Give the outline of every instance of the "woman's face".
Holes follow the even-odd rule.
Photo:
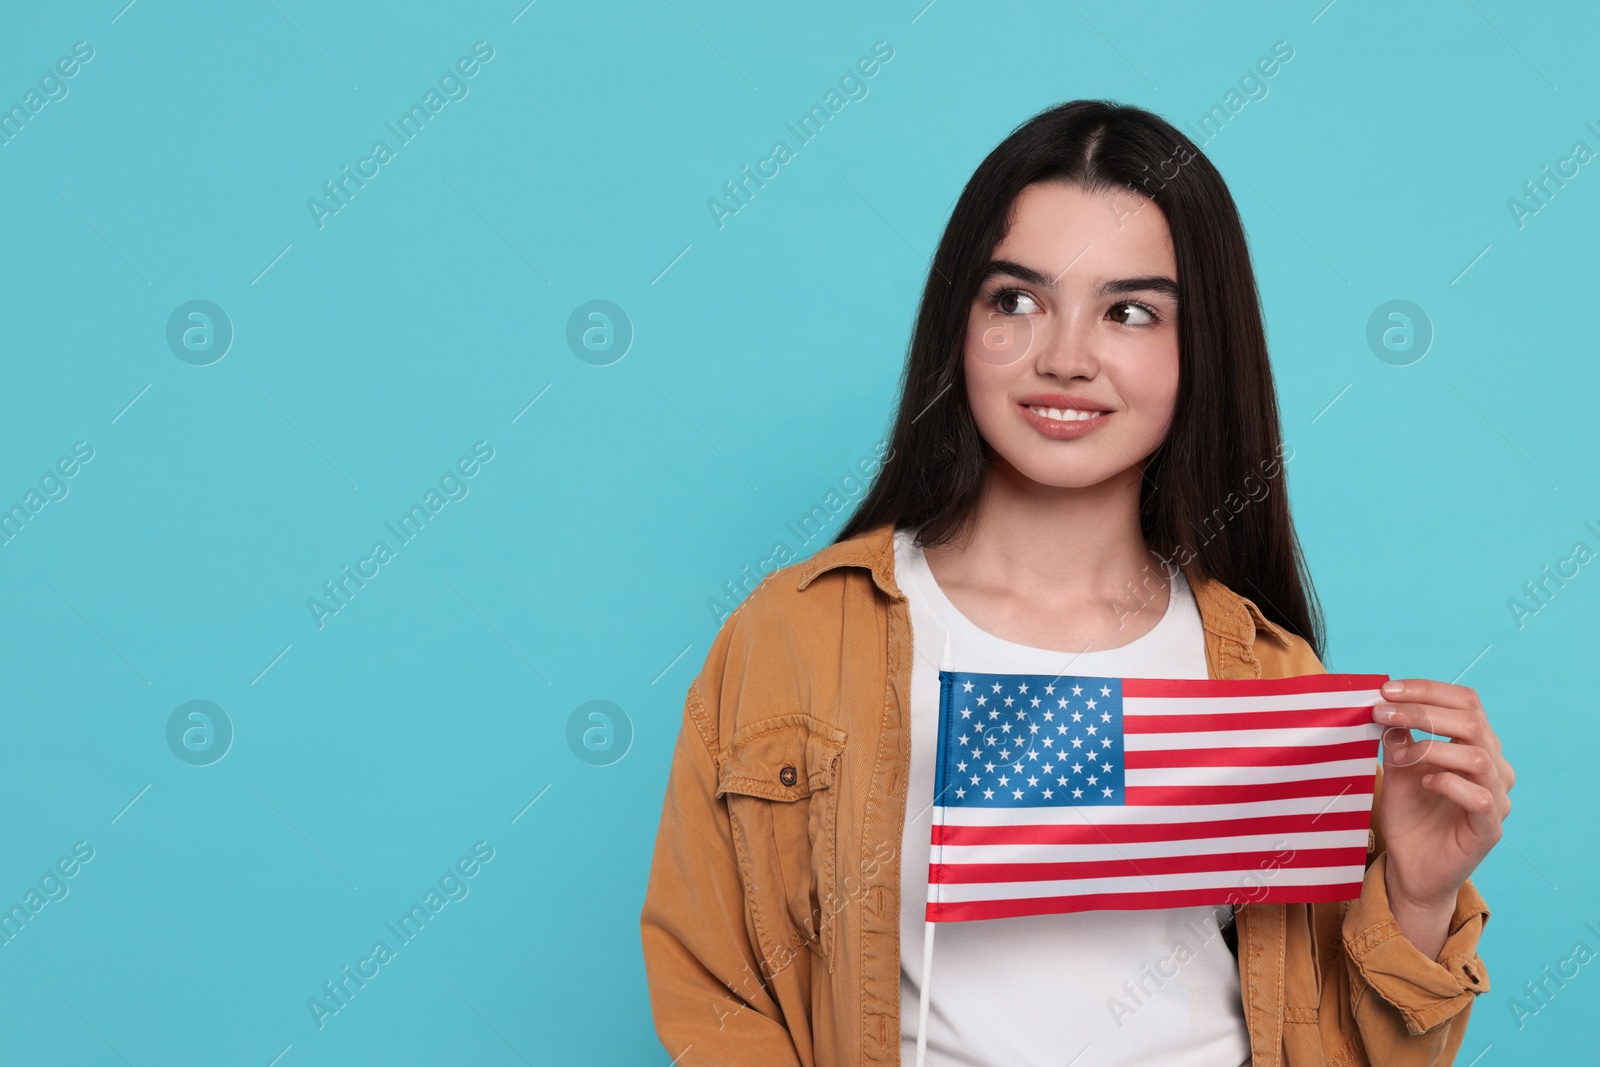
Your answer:
[[[1174,412],[1179,372],[1175,254],[1165,217],[1153,202],[1129,190],[1091,194],[1072,184],[1050,181],[1031,184],[1018,195],[1009,232],[996,248],[969,313],[964,364],[967,389],[979,431],[1001,459],[1029,479],[1051,487],[1082,488],[1099,484],[1143,463],[1163,441]]]

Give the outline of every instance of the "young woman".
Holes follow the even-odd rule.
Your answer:
[[[932,264],[917,321],[889,453],[869,493],[830,547],[768,576],[721,629],[685,703],[642,918],[643,947],[657,1032],[677,1064],[834,1065],[914,1063],[918,1037],[940,660],[950,646],[964,669],[1102,677],[1272,678],[1323,672],[1321,624],[1287,507],[1283,444],[1254,278],[1237,210],[1218,172],[1183,134],[1145,110],[1082,100],[1047,110],[1017,129],[986,158],[961,195]],[[1217,908],[1100,911],[943,924],[928,991],[927,1062],[940,1065],[1422,1066],[1452,1063],[1487,975],[1475,949],[1489,911],[1468,878],[1500,836],[1514,774],[1471,688],[1408,678],[1386,684],[1373,718],[1386,727],[1365,879],[1356,901],[1299,905],[1258,903],[1237,891]],[[1449,738],[1414,740],[1412,727]]]

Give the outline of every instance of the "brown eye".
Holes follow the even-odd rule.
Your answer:
[[[1130,302],[1122,302],[1112,306],[1108,314],[1115,321],[1124,325],[1135,326],[1152,325],[1157,319],[1153,310],[1141,304]]]
[[[1005,289],[997,292],[990,300],[991,305],[999,312],[1004,315],[1028,314],[1040,310],[1038,305],[1032,298],[1022,291],[1013,289]]]

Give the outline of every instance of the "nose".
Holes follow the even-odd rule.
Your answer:
[[[1038,324],[1034,332],[1032,351],[1035,369],[1040,375],[1066,381],[1074,379],[1091,380],[1098,375],[1100,366],[1090,313],[1078,308],[1071,308]]]

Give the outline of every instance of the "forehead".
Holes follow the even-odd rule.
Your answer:
[[[1012,260],[1039,269],[1053,277],[1072,267],[1060,281],[1097,282],[1109,278],[1163,274],[1176,279],[1177,273],[1170,231],[1161,209],[1150,199],[1129,189],[1088,192],[1076,185],[1058,181],[1036,182],[1024,188],[1012,205],[1010,230],[996,247],[992,258]]]

